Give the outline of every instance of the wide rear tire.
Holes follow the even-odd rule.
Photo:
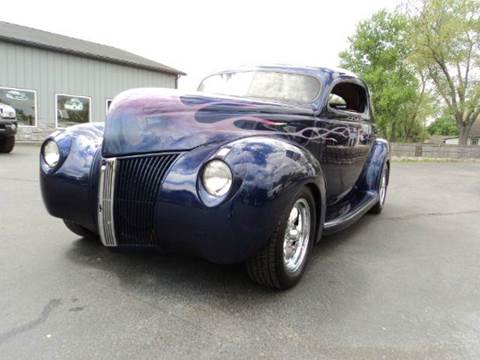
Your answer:
[[[0,137],[0,153],[10,153],[13,149],[15,145],[15,136],[8,136],[6,137]]]
[[[259,284],[278,289],[287,289],[292,287],[299,282],[304,273],[309,256],[315,240],[316,220],[316,206],[314,198],[310,190],[305,186],[296,195],[290,205],[284,211],[267,245],[257,254],[248,260],[246,264],[248,273],[251,279]],[[298,212],[297,218],[294,218]]]
[[[379,198],[376,204],[370,209],[369,213],[374,214],[379,214],[382,212],[385,205],[387,193],[389,178],[389,167],[388,163],[385,163],[382,170],[382,174],[380,179],[378,188],[379,194]]]

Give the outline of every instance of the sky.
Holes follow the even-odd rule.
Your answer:
[[[203,77],[215,71],[244,65],[277,64],[324,66],[339,66],[338,53],[348,47],[348,37],[353,34],[357,23],[368,18],[375,12],[384,8],[393,10],[401,0],[339,0],[326,2],[321,0],[269,1],[262,0],[222,1],[205,0],[197,1],[156,1],[136,0],[127,2],[104,0],[90,1],[4,0],[1,6],[0,20],[100,43],[120,48],[186,72],[188,75],[180,79],[179,88],[193,91]]]

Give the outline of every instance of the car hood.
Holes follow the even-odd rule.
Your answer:
[[[8,105],[1,103],[0,102],[1,115],[3,117],[15,117],[16,113],[14,108]]]
[[[167,89],[136,89],[127,91],[116,97],[112,104],[106,120],[103,148],[103,156],[108,157],[166,151],[183,151],[214,142],[223,143],[247,136],[268,134],[275,135],[296,132],[296,128],[288,125],[295,123],[313,120],[313,110],[307,107],[241,98],[212,95],[197,92],[188,94],[177,90]]]

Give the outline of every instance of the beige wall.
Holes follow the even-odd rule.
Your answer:
[[[35,90],[37,94],[37,127],[20,127],[18,139],[40,141],[55,129],[55,94],[60,93],[91,97],[91,121],[104,121],[106,110],[106,99],[112,98],[121,91],[137,87],[165,87],[174,88],[176,84],[176,75],[166,74],[88,59],[60,53],[18,45],[0,41],[0,87],[8,87]]]

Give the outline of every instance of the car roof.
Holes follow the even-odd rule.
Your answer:
[[[216,72],[216,74],[219,73],[247,71],[262,70],[285,72],[303,74],[314,76],[319,78],[332,77],[334,78],[339,77],[346,77],[358,79],[360,78],[357,75],[350,71],[341,68],[327,67],[301,66],[281,64],[275,64],[271,65],[266,65],[244,66],[233,68],[231,68]]]
[[[368,94],[368,88],[365,82],[355,74],[345,69],[329,67],[300,66],[280,64],[276,64],[272,65],[243,66],[239,67],[226,69],[222,71],[218,71],[207,76],[202,81],[211,76],[224,73],[242,72],[251,71],[264,71],[283,72],[313,76],[320,81],[322,88],[328,88],[339,79],[346,81],[353,82],[362,86]],[[321,94],[311,103],[314,108],[319,108],[324,101],[324,98],[328,92],[321,92]]]

